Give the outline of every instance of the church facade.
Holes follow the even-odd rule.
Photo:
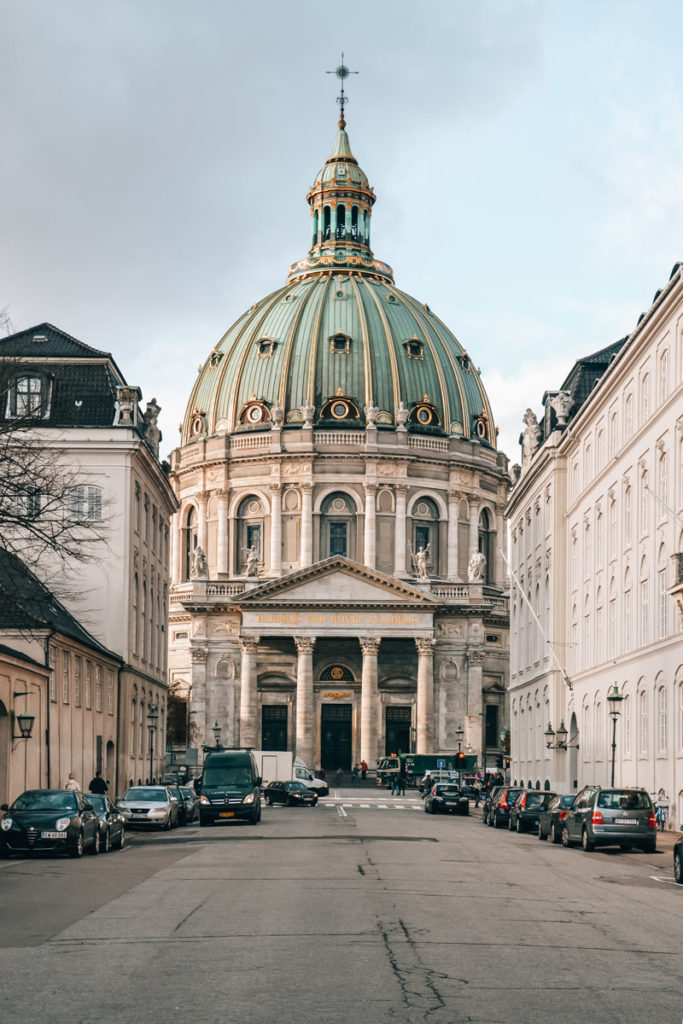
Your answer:
[[[313,768],[346,769],[363,757],[371,767],[386,752],[472,751],[482,767],[498,765],[507,721],[508,598],[502,553],[505,549],[504,511],[509,485],[506,457],[496,449],[496,431],[488,399],[469,355],[428,306],[395,288],[391,267],[375,258],[370,247],[370,221],[375,195],[351,151],[342,116],[332,152],[308,193],[312,234],[310,253],[291,266],[285,285],[251,307],[226,333],[203,363],[189,399],[179,446],[171,455],[171,479],[180,508],[173,518],[169,638],[170,728],[177,759],[212,742],[218,728],[222,745],[293,750]]]

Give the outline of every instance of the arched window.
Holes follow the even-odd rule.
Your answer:
[[[584,452],[584,487],[588,485],[592,478],[592,447],[590,442],[586,444]]]
[[[669,393],[669,354],[667,348],[660,354],[659,367],[659,399],[660,403],[665,401]]]
[[[590,761],[592,756],[592,744],[591,721],[591,706],[585,705],[583,709],[583,713],[582,744],[584,761]]]
[[[357,509],[354,500],[346,494],[341,492],[336,492],[327,496],[324,500],[321,507],[321,532],[320,545],[322,558],[340,556],[356,559],[356,523]]]
[[[603,565],[605,560],[604,539],[604,516],[601,508],[599,506],[596,513],[596,565],[599,567]]]
[[[608,615],[609,619],[608,626],[608,649],[610,658],[616,657],[617,651],[617,605],[615,580],[613,576],[610,581],[609,590],[609,610]]]
[[[197,515],[194,506],[190,506],[186,515],[184,537],[185,541],[184,545],[185,553],[185,567],[184,580],[191,580],[193,555],[198,543]]]
[[[438,574],[439,566],[439,511],[433,500],[426,497],[420,497],[414,503],[412,509],[412,543],[413,551],[416,555],[421,548],[428,552],[427,564],[431,573]]]
[[[139,606],[139,581],[138,574],[134,573],[132,611],[133,652],[136,656],[138,654],[139,632],[139,622],[138,618]]]
[[[623,750],[624,755],[630,756],[632,749],[632,715],[631,698],[625,687],[622,690],[623,699],[621,720],[622,724]]]
[[[610,458],[615,458],[619,448],[618,439],[618,415],[615,411],[610,418],[610,439],[609,452]]]
[[[649,519],[649,499],[648,488],[649,476],[647,470],[643,470],[640,479],[639,502],[639,531],[641,536],[648,531]]]
[[[594,760],[598,761],[602,761],[604,756],[603,743],[603,724],[602,705],[600,701],[597,701],[594,711]]]
[[[605,439],[604,430],[600,429],[597,434],[596,449],[596,470],[600,471],[603,467],[605,462]]]
[[[628,440],[631,436],[633,432],[633,399],[631,394],[626,395],[624,411],[624,439]]]
[[[650,639],[649,624],[650,626],[649,613],[649,582],[648,565],[646,557],[642,558],[640,571],[640,641],[643,646],[649,643]]]
[[[632,649],[634,640],[633,633],[633,614],[631,577],[629,569],[627,568],[624,579],[623,620],[623,653]]]
[[[142,595],[141,618],[141,628],[142,647],[141,656],[143,661],[146,660],[147,652],[146,645],[147,627],[146,629],[147,603],[147,583],[143,578]]]
[[[627,547],[631,545],[632,541],[632,487],[627,483],[624,493],[624,543]]]
[[[351,227],[351,237],[354,242],[358,240],[358,218],[359,210],[357,205],[352,206]]]
[[[600,663],[604,660],[605,654],[604,608],[603,607],[603,591],[601,587],[598,587],[596,598],[595,633],[595,642],[596,662]]]
[[[485,579],[488,584],[494,581],[494,574],[496,537],[495,533],[492,529],[491,517],[489,511],[484,508],[481,512],[479,517],[478,532],[478,550],[486,559]]]
[[[639,747],[641,755],[647,755],[649,750],[649,706],[648,695],[646,691],[641,689],[639,693],[638,701],[639,707]],[[642,687],[645,681],[641,679],[639,686]]]
[[[666,754],[668,746],[668,706],[667,691],[665,685],[661,685],[657,692],[657,749],[659,754]]]
[[[155,623],[155,594],[154,587],[153,584],[150,588],[150,599],[149,603],[150,607],[149,612],[149,640],[148,644],[149,658],[149,664],[151,669],[154,665],[155,653],[154,635]]]
[[[342,240],[346,239],[346,225],[345,221],[346,215],[346,207],[342,204],[338,204],[336,208],[336,238]]]
[[[129,748],[131,757],[136,755],[135,740],[136,734],[135,734],[137,711],[137,702],[135,697],[132,697],[131,704],[129,734]]]
[[[331,212],[330,207],[326,205],[323,208],[323,231],[322,235],[323,241],[329,240],[330,236]]]
[[[263,564],[263,543],[265,523],[265,514],[261,499],[255,495],[249,495],[240,502],[237,514],[237,558],[236,573],[246,574],[254,564]],[[253,562],[256,555],[256,563]]]
[[[642,378],[641,383],[641,417],[640,421],[644,425],[649,417],[650,407],[650,389],[649,374],[645,373]]]
[[[313,233],[312,240],[314,245],[318,242],[319,220],[319,213],[317,209],[315,209],[313,217]]]

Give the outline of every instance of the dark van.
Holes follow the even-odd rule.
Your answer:
[[[253,825],[261,820],[261,781],[253,753],[248,750],[223,750],[206,754],[201,782],[195,787],[200,794],[199,811],[200,826],[206,826],[218,820],[242,819]]]

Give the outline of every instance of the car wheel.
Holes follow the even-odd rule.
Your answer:
[[[539,823],[538,834],[538,839],[541,841],[546,841],[548,837],[547,836],[543,831]]]
[[[508,830],[513,831],[514,829],[513,820],[511,816],[508,821]]]
[[[494,829],[498,828],[500,824],[497,816],[494,812],[494,814],[491,820],[491,824]]]
[[[522,827],[521,820],[518,816],[516,823],[516,830],[518,834],[521,834],[523,830]]]
[[[162,826],[164,831],[170,831],[172,827],[172,819],[170,811]]]
[[[652,839],[647,841],[647,843],[643,847],[644,852],[649,853],[656,853],[656,838]]]
[[[562,830],[561,839],[562,845],[567,849],[570,845],[569,835],[565,826]]]
[[[266,798],[266,802],[267,806],[272,806],[272,801],[269,795]]]
[[[589,837],[586,829],[584,827],[582,834],[582,847],[585,852],[592,852],[595,848],[595,844]]]
[[[104,835],[104,839],[101,845],[101,850],[105,853],[109,853],[111,849],[111,840],[110,829],[106,828]]]
[[[673,864],[674,878],[677,884],[683,885],[683,865],[680,851],[677,848],[674,852]]]
[[[81,830],[78,834],[75,845],[73,847],[70,852],[72,857],[79,858],[83,856],[84,850],[84,843],[83,834]]]
[[[252,826],[256,825],[258,821],[258,813],[255,809],[251,816],[247,820],[248,824]]]

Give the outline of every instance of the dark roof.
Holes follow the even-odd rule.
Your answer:
[[[18,557],[5,549],[0,548],[0,629],[17,629],[29,632],[38,629],[49,629],[88,647],[100,654],[121,661],[120,657],[104,647],[88,632],[38,579]]]
[[[573,420],[627,341],[630,336],[625,336],[612,344],[578,359],[574,364],[559,389],[569,393],[573,399],[573,404],[569,413],[568,421]],[[540,422],[543,442],[556,428],[557,420],[555,412],[545,399],[558,393],[554,391],[544,395],[545,414]]]
[[[45,670],[46,666],[26,654],[4,644],[0,644],[0,656],[5,655],[33,665]]]
[[[4,359],[16,361],[20,370],[24,359],[27,366],[35,366],[37,361],[40,373],[49,383],[49,414],[41,420],[42,425],[57,427],[112,427],[115,415],[116,387],[126,383],[110,353],[92,348],[48,323],[44,323],[0,340],[0,362]],[[6,416],[4,402],[0,412],[0,419]]]

